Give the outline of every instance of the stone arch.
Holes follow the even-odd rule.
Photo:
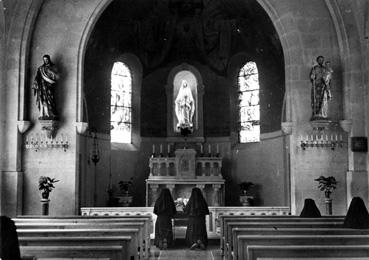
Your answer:
[[[360,89],[360,85],[364,84],[364,66],[362,59],[364,53],[360,44],[360,35],[358,31],[359,25],[357,17],[352,14],[357,12],[345,12],[354,8],[353,3],[347,3],[343,2],[343,6],[340,7],[336,2],[325,0],[325,2],[329,11],[337,34],[341,62],[342,66],[343,83],[343,119],[352,119],[355,114],[355,118],[358,122],[352,126],[354,126],[353,131],[358,133],[355,135],[364,134],[365,127],[363,123],[365,117],[364,110],[356,110],[351,104],[357,102],[354,96],[364,98]],[[345,28],[353,22],[356,25],[349,28]],[[359,74],[357,73],[358,69],[363,73]],[[345,13],[341,12],[344,8]]]
[[[94,10],[88,20],[82,34],[80,42],[78,46],[78,50],[77,79],[77,101],[76,99],[77,105],[76,118],[77,124],[83,121],[83,113],[84,115],[83,106],[84,100],[83,81],[84,65],[84,61],[87,43],[96,23],[101,15],[113,0],[101,0],[96,6]]]
[[[295,121],[296,119],[293,113],[293,108],[297,106],[297,104],[292,102],[292,91],[294,76],[293,74],[296,66],[295,60],[303,61],[304,57],[303,55],[304,51],[302,47],[303,46],[300,33],[297,29],[291,30],[295,23],[292,19],[293,18],[287,15],[283,16],[279,15],[277,11],[274,7],[269,1],[265,0],[257,0],[258,4],[259,3],[269,16],[274,25],[280,39],[283,51],[285,66],[285,98],[284,96],[285,104],[285,115],[281,116],[284,117],[286,121]]]

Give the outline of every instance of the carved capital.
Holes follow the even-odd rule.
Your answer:
[[[293,122],[282,122],[281,125],[282,132],[287,135],[291,134],[292,132],[293,126]]]
[[[28,130],[31,125],[31,123],[32,122],[28,121],[21,120],[17,122],[17,125],[19,133],[23,134],[24,133]]]
[[[84,134],[86,131],[88,127],[88,123],[86,122],[77,122],[75,123],[76,129],[78,134]]]
[[[344,120],[340,120],[339,123],[341,127],[345,132],[349,133],[351,131],[352,125],[352,121],[351,119],[348,119]]]

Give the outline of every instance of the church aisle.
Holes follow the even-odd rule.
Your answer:
[[[155,247],[151,250],[152,256],[148,259],[153,260],[209,260],[222,260],[221,253],[219,248],[219,244],[210,244],[206,250],[198,250],[200,249],[192,250],[189,249],[185,246],[181,244],[166,250],[160,250]]]

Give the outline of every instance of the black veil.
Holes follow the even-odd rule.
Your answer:
[[[155,203],[154,208],[154,213],[157,215],[165,215],[172,216],[176,214],[176,208],[171,194],[169,189],[167,188],[163,188],[158,198]]]
[[[188,215],[193,216],[208,215],[209,211],[207,203],[204,198],[200,189],[198,188],[193,188],[191,194],[190,198],[184,210],[184,212]]]

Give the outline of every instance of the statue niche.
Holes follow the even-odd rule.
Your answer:
[[[188,64],[184,63],[175,67],[174,67],[168,76],[168,82],[166,86],[168,115],[167,119],[167,131],[169,137],[189,136],[190,137],[203,137],[203,117],[202,100],[204,88],[202,84],[202,79],[200,74],[196,68]]]

